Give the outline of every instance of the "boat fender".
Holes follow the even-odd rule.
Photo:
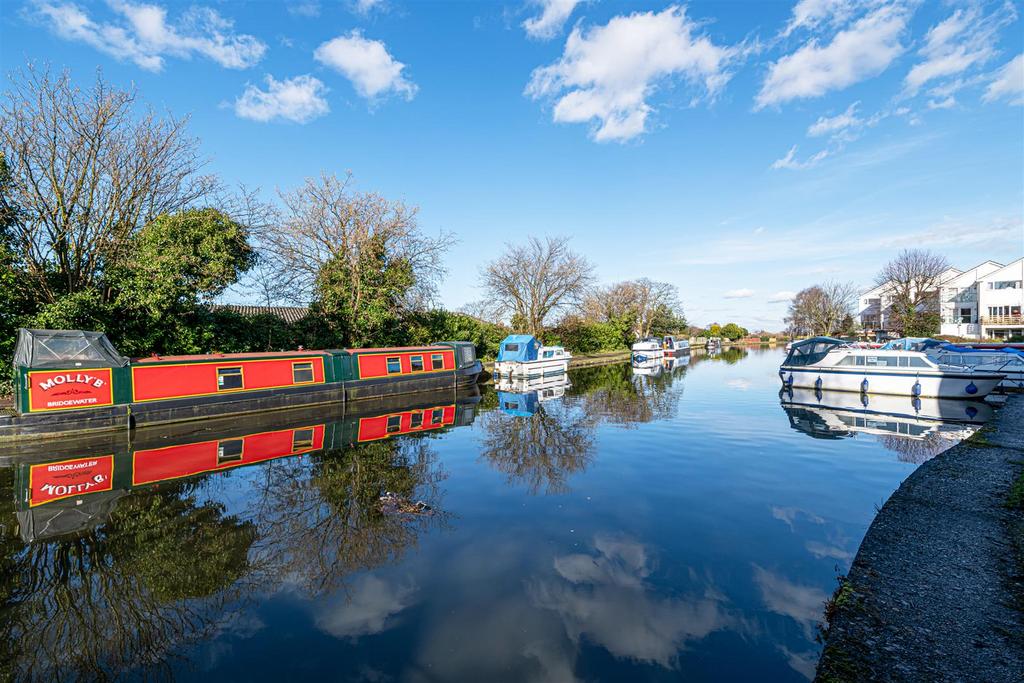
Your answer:
[[[823,397],[823,393],[820,388],[816,388],[815,391],[815,395],[816,399],[819,403],[821,402]]]
[[[919,381],[916,381],[912,388],[912,396],[916,398],[920,396],[922,391],[922,388]]]
[[[867,379],[868,378],[864,378],[860,386],[860,389],[861,393],[867,393],[869,388],[869,383]]]
[[[788,388],[791,390],[794,384],[794,376],[791,372],[786,382]]]
[[[823,383],[822,379],[820,376],[816,379],[815,384],[815,390],[820,391],[822,387]]]
[[[869,398],[867,394],[865,393],[861,393],[861,399],[862,407],[867,408],[869,404]]]
[[[977,415],[978,411],[976,407],[968,405],[966,409],[966,413],[968,418],[973,418]]]
[[[912,406],[916,412],[914,413],[919,413],[922,407],[922,403],[919,397],[915,396],[912,400]]]
[[[971,381],[965,389],[966,393],[972,395],[977,393],[978,389],[976,385]]]

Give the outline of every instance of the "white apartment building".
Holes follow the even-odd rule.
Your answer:
[[[940,334],[975,339],[1001,339],[1024,334],[1024,257],[1006,265],[993,261],[987,261],[966,270],[951,268],[943,274],[941,287],[934,294],[941,319]],[[859,302],[859,319],[864,332],[873,338],[884,338],[891,336],[889,311],[892,301],[888,285],[883,285],[863,293]]]

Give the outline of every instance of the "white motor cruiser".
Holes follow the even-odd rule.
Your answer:
[[[816,337],[795,343],[778,371],[785,388],[801,388],[920,397],[980,399],[988,395],[1005,378],[1004,374],[980,371],[960,366],[939,365],[922,352],[857,348],[842,340],[825,337]]]
[[[662,349],[666,357],[678,357],[690,353],[690,345],[688,340],[681,339],[671,336],[666,336],[662,338]]]
[[[633,363],[645,363],[650,361],[659,360],[665,356],[665,350],[662,344],[662,340],[658,338],[647,338],[634,343],[631,348]]]
[[[544,346],[532,335],[512,335],[501,341],[493,372],[497,379],[506,378],[511,380],[541,377],[567,373],[572,354],[560,346]]]

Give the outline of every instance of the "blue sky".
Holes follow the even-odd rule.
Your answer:
[[[780,328],[790,293],[824,279],[852,280],[866,286],[889,256],[902,247],[932,247],[963,268],[989,258],[1005,262],[1024,254],[1024,35],[1021,3],[822,0],[672,3],[547,0],[471,3],[352,0],[181,3],[5,1],[0,9],[0,62],[5,73],[31,59],[70,68],[76,80],[87,85],[97,67],[117,85],[136,84],[144,101],[179,116],[187,114],[213,170],[229,182],[261,187],[268,197],[322,171],[354,173],[360,188],[418,205],[423,229],[455,233],[441,300],[452,309],[478,298],[478,269],[508,242],[545,234],[571,235],[605,282],[645,276],[678,284],[688,317],[696,324],[736,321],[750,328]]]

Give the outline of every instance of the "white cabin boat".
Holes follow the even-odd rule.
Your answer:
[[[564,397],[566,390],[572,386],[566,374],[528,379],[500,379],[495,384],[495,388],[498,392],[499,407],[505,412],[518,416],[529,416],[533,414],[540,403]]]
[[[979,399],[988,395],[1004,378],[1004,374],[976,371],[968,367],[939,365],[921,352],[856,348],[841,340],[825,337],[817,337],[794,343],[779,371],[780,378],[786,388],[806,388],[823,390],[938,398]]]
[[[671,336],[666,336],[662,338],[662,349],[666,357],[677,357],[690,353],[690,345],[688,340],[681,339]]]
[[[940,365],[960,366],[975,371],[1002,374],[1006,376],[996,389],[1009,392],[1024,391],[1024,352],[1012,348],[1002,349],[977,349],[967,346],[961,346],[940,340],[928,338],[903,338],[886,343],[883,349],[900,349],[924,352],[931,360]]]
[[[541,377],[567,373],[572,354],[560,346],[544,346],[532,335],[511,335],[501,342],[493,373],[497,379],[506,378],[511,380]]]
[[[662,344],[662,340],[657,338],[647,338],[634,343],[631,348],[632,354],[632,361],[635,363],[643,363],[656,360],[659,360],[665,356],[665,350]]]

